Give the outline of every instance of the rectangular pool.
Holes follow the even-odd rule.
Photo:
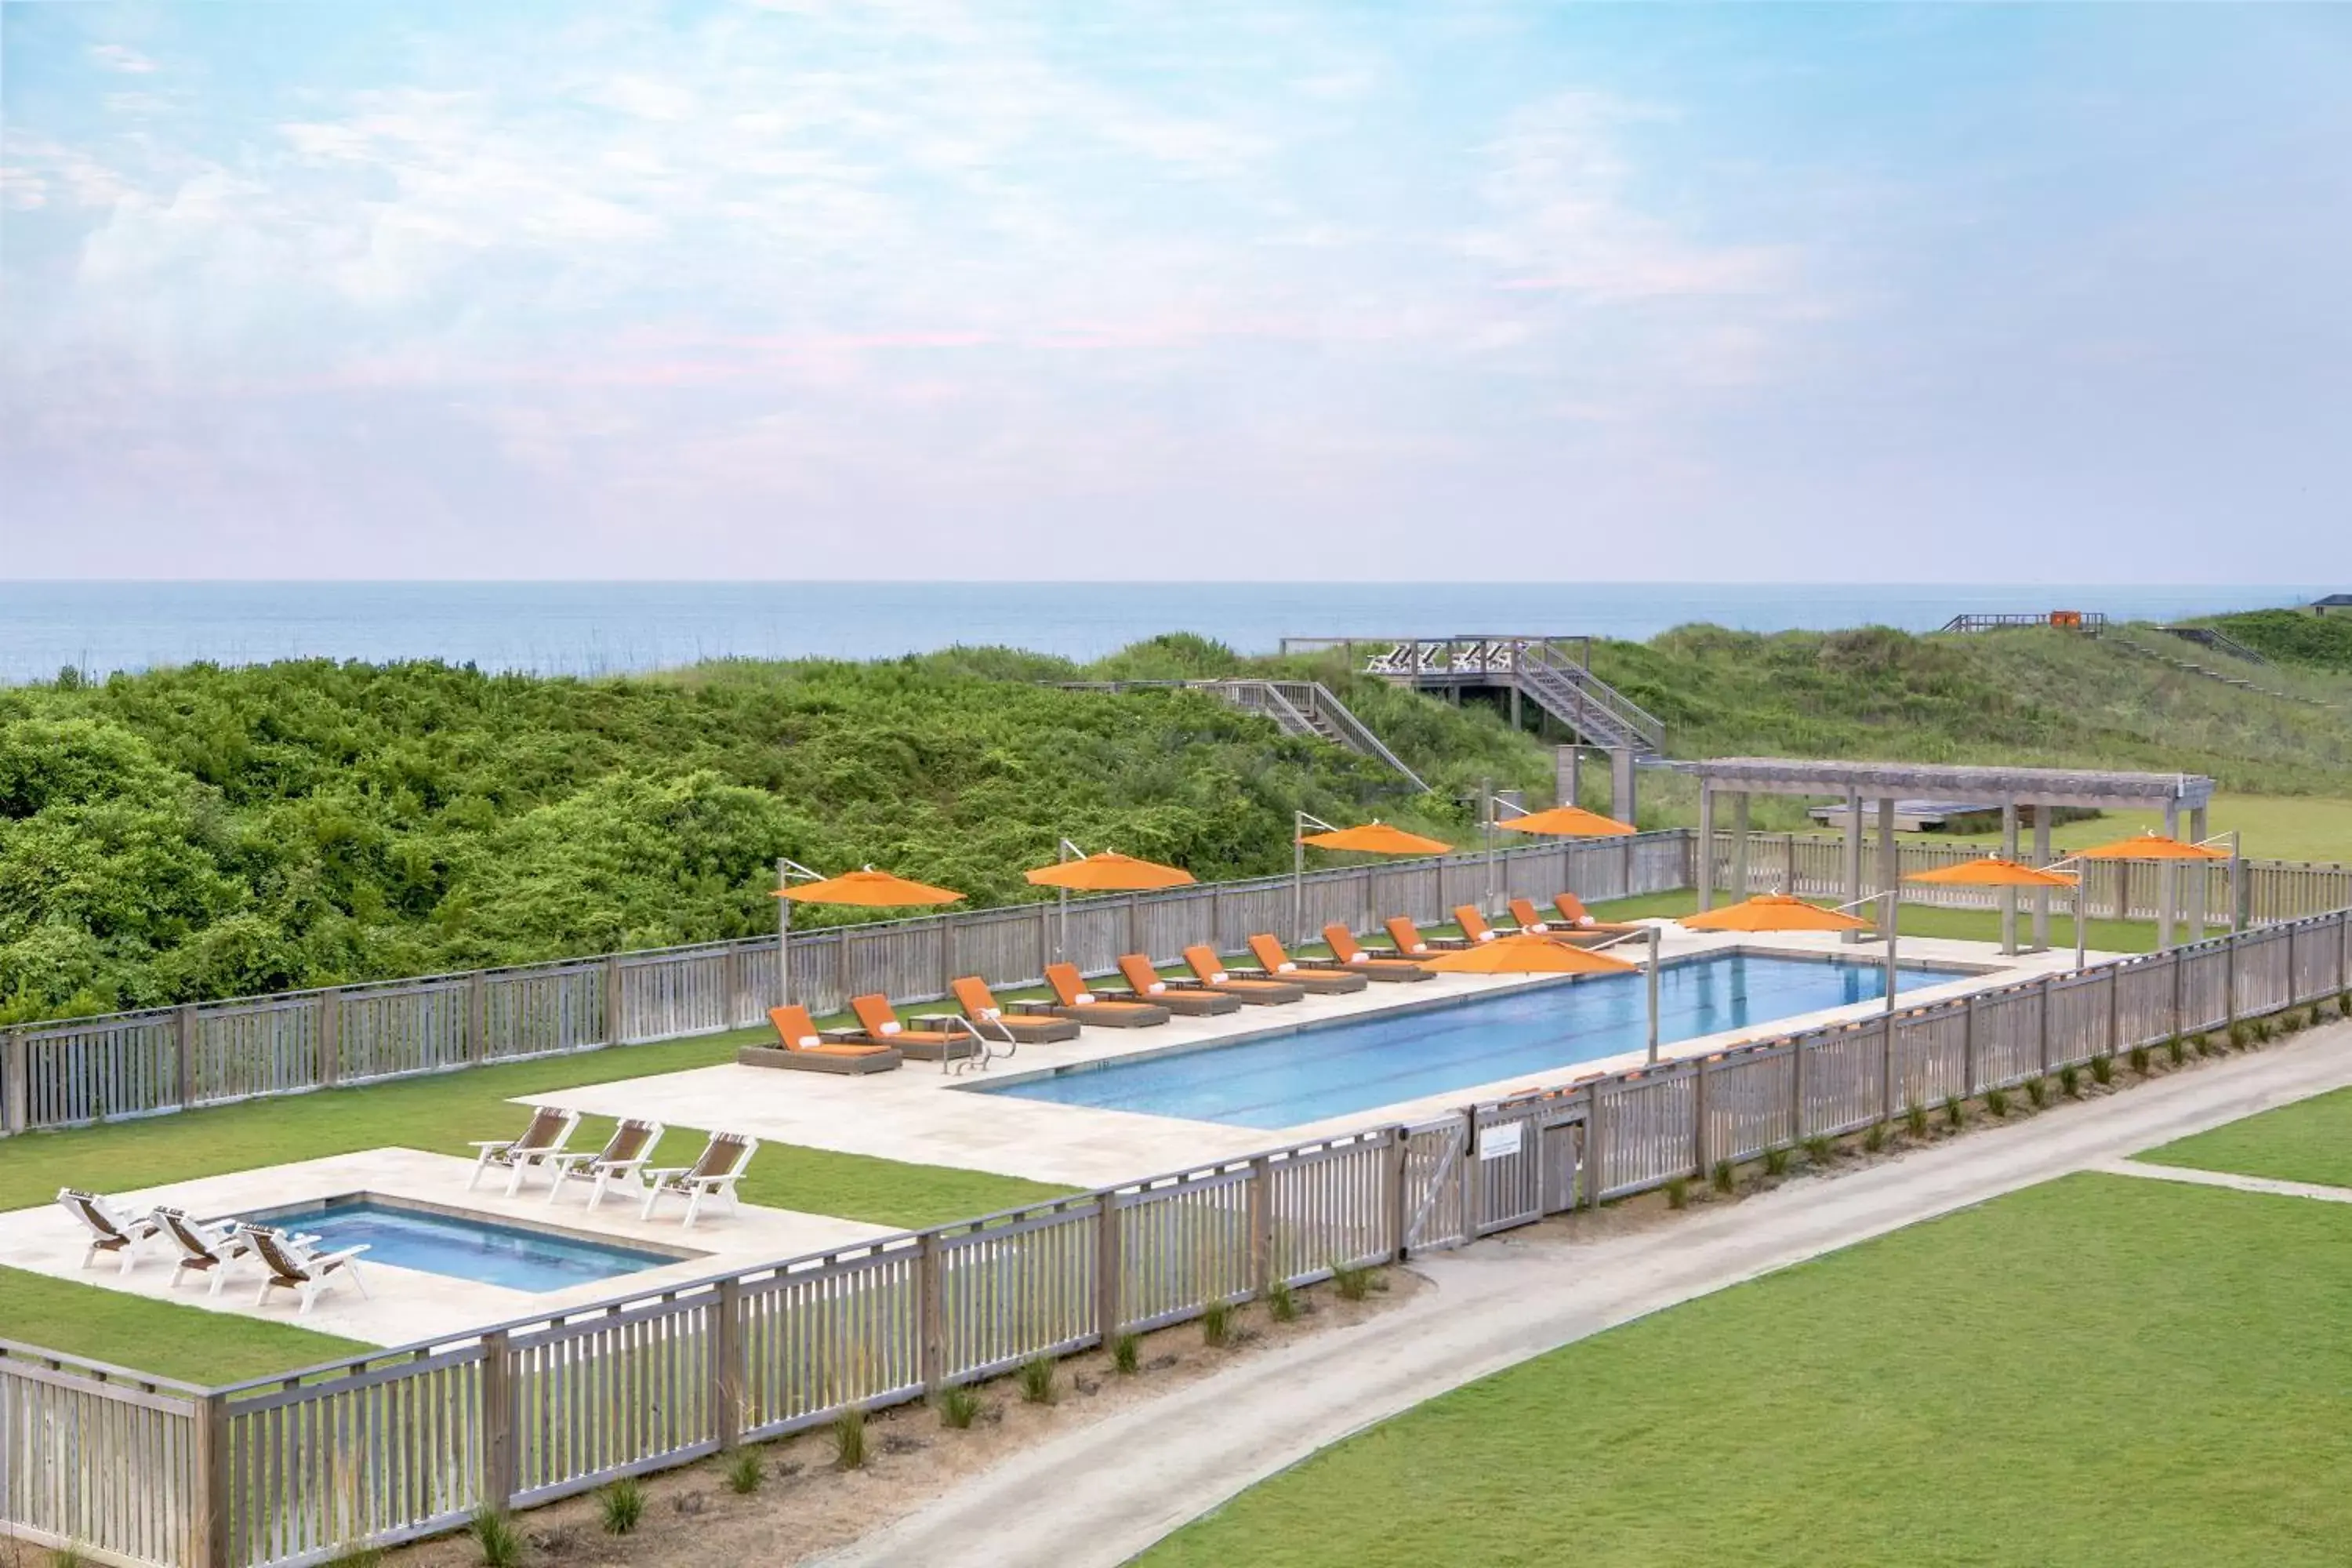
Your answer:
[[[513,1226],[361,1194],[249,1216],[257,1222],[318,1236],[322,1251],[365,1244],[370,1250],[359,1260],[533,1292],[545,1292],[620,1277],[697,1256]]]
[[[1449,1005],[1307,1026],[1229,1045],[1065,1069],[1055,1075],[977,1090],[1040,1100],[1276,1130],[1467,1087],[1641,1050],[1646,1043],[1646,983],[1641,975],[1611,975],[1465,998]],[[1731,952],[1668,963],[1659,974],[1660,1041],[1667,1044],[1885,996],[1884,964]],[[1898,991],[1952,981],[1956,971],[1898,963]]]

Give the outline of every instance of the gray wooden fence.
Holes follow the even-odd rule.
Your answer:
[[[1641,1192],[1815,1136],[1846,1133],[1950,1096],[1965,1096],[2352,990],[2352,911],[2340,911],[1666,1065],[1610,1075],[1408,1125],[1387,1125],[486,1330],[208,1391],[0,1342],[0,1531],[115,1563],[197,1568],[313,1564],[359,1542],[395,1542],[456,1527],[483,1503],[519,1509],[829,1422],[847,1408],[879,1409],[1137,1330],[1176,1323],[1266,1289],[1467,1240],[1576,1205]]]
[[[758,1025],[779,1000],[775,939],[769,937],[173,1007],[0,1031],[0,1133],[16,1133],[614,1045],[635,1044]],[[1046,963],[1066,955],[1089,974],[1110,972],[1118,954],[1142,950],[1164,963],[1195,942],[1237,952],[1255,931],[1293,932],[1292,879],[1267,878],[1071,902],[1066,916],[1051,901],[793,933],[791,966],[793,997],[824,1014],[869,991],[914,1003],[946,997],[951,978],[973,973],[1000,987],[1035,984]],[[1303,879],[1304,930],[1338,921],[1363,931],[1391,914],[1442,922],[1458,903],[1487,904],[1487,889],[1545,900],[1563,890],[1594,900],[1690,886],[1689,835],[1678,830],[1603,841],[1557,841],[1467,856],[1317,870]]]

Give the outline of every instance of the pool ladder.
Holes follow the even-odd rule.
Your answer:
[[[942,1071],[953,1077],[974,1070],[984,1071],[1000,1057],[1010,1059],[1017,1051],[1017,1041],[1008,1027],[1000,1022],[996,1025],[1003,1037],[993,1038],[972,1019],[958,1015],[947,1020],[971,1036],[975,1047],[971,1054],[957,1058],[951,1053],[942,1058]]]

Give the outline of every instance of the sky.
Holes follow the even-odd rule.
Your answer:
[[[612,3],[0,0],[0,577],[1384,580],[2311,582],[2351,575],[2352,6],[1245,3]]]

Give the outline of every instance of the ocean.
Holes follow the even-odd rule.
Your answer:
[[[1957,614],[2089,609],[2119,620],[2155,619],[2305,602],[2319,591],[2307,586],[2014,586],[1993,584],[1608,584],[299,583],[0,583],[0,683],[48,680],[68,666],[91,676],[205,660],[229,664],[316,657],[377,661],[415,658],[539,673],[595,675],[670,667],[719,657],[877,658],[958,645],[1007,645],[1087,660],[1160,631],[1192,631],[1251,653],[1272,651],[1285,636],[1370,637],[1486,633],[1586,634],[1640,639],[1692,621],[1765,632],[1878,624],[1931,631]]]

